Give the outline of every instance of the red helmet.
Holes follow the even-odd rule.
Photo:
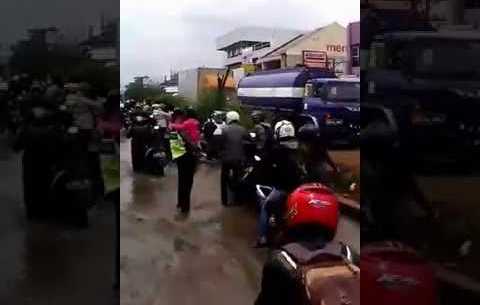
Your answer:
[[[422,258],[412,249],[397,242],[382,242],[369,245],[361,249],[360,267],[362,271],[361,284],[362,289],[361,298],[361,303],[374,305],[378,304],[401,305],[405,304],[418,305],[438,305],[436,284],[433,270],[426,260]]]
[[[327,231],[332,238],[335,234],[337,227],[339,215],[339,208],[337,198],[331,189],[319,183],[312,183],[310,184],[305,184],[299,187],[290,194],[287,201],[286,224],[288,229],[295,228],[301,226],[317,226]]]

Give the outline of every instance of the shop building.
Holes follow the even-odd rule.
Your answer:
[[[346,70],[347,56],[347,33],[346,28],[336,22],[330,24],[299,36],[295,37],[283,44],[267,53],[256,62],[257,66],[261,66],[261,70],[282,69],[300,66],[315,67],[334,69],[339,74],[344,74]]]
[[[359,53],[360,45],[360,22],[352,22],[347,27],[347,55],[346,74],[360,76],[360,51]]]
[[[291,40],[304,34],[304,32],[299,30],[261,27],[240,27],[216,39],[216,47],[217,51],[225,52],[225,59],[224,66],[233,69],[238,68],[245,64],[256,64],[257,60],[272,50],[282,45]]]

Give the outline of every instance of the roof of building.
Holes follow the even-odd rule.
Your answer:
[[[85,46],[97,46],[95,47],[104,46],[108,46],[115,45],[117,40],[117,24],[113,22],[106,25],[102,32],[98,35],[93,36],[84,41],[80,43],[80,45]]]
[[[242,41],[259,42],[282,42],[304,33],[304,31],[293,29],[277,28],[273,28],[254,26],[248,26],[246,27],[240,27],[233,30],[217,38],[216,41],[217,50],[223,50],[237,43]]]
[[[443,39],[471,40],[480,40],[480,32],[476,31],[452,31],[448,30],[446,31],[415,31],[393,32],[387,33],[383,35],[378,35],[381,37],[388,37],[405,40],[413,40],[418,38]]]
[[[330,24],[322,27],[320,27],[312,31],[305,34],[299,35],[290,40],[283,44],[275,48],[269,52],[265,54],[262,58],[281,56],[281,55],[286,53],[288,49],[289,49],[312,37],[314,35],[321,31],[330,26],[335,25],[341,26],[338,22],[334,22]]]

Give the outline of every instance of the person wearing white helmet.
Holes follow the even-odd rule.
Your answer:
[[[238,181],[239,183],[242,168],[245,162],[246,156],[244,144],[249,139],[249,135],[246,129],[240,125],[240,116],[238,112],[234,111],[229,111],[226,115],[226,121],[227,125],[223,130],[221,138],[221,159],[222,163],[221,176],[221,200],[223,206],[233,205],[238,198],[228,198],[228,186],[232,189],[234,195],[238,193]]]
[[[226,122],[229,126],[232,123],[239,123],[240,119],[240,116],[238,112],[234,111],[228,111],[226,115]]]
[[[277,220],[284,206],[287,195],[302,183],[304,175],[300,165],[297,161],[298,143],[294,127],[290,120],[283,119],[276,123],[274,129],[274,144],[269,158],[271,185],[273,188],[269,195],[263,202],[259,202],[260,206],[259,222],[258,229],[258,237],[255,247],[265,247],[269,242],[267,238],[268,235],[269,221],[272,215],[277,215]]]

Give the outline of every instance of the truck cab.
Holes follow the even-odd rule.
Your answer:
[[[458,168],[458,159],[462,159],[462,163],[469,164],[473,158],[480,150],[480,130],[478,122],[478,114],[480,110],[480,62],[476,59],[480,53],[480,33],[467,31],[430,31],[408,30],[410,31],[386,32],[373,38],[369,52],[368,68],[365,72],[363,79],[368,93],[362,101],[379,104],[393,110],[405,138],[415,150],[419,164],[435,167],[449,163]],[[432,163],[426,160],[440,160]]]
[[[359,135],[360,107],[360,80],[357,78],[346,79],[332,78],[319,78],[310,80],[305,84],[305,93],[303,113],[315,117],[322,131],[332,140],[351,143],[356,142]]]

